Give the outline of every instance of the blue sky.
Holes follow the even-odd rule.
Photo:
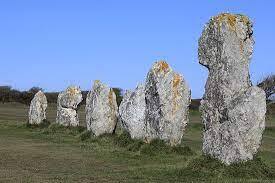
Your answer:
[[[84,90],[90,89],[93,80],[99,79],[111,86],[126,89],[134,88],[139,82],[143,82],[150,67],[157,59],[165,59],[175,70],[184,75],[191,88],[193,98],[198,98],[202,96],[207,75],[207,69],[198,64],[197,56],[198,40],[205,24],[213,16],[222,12],[242,13],[249,16],[254,23],[255,50],[251,64],[251,78],[254,83],[266,75],[275,71],[275,36],[275,1],[225,0],[200,1],[196,0],[188,1],[176,0],[38,0],[29,1],[0,0],[0,85],[9,85],[21,90],[26,90],[33,86],[39,86],[48,91],[59,91],[73,84],[78,85]]]

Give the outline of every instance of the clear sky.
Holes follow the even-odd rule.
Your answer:
[[[60,91],[72,84],[78,85],[84,90],[90,89],[93,80],[99,79],[111,86],[126,89],[134,88],[139,82],[143,82],[150,67],[157,59],[165,59],[175,70],[184,75],[191,88],[193,98],[198,98],[202,96],[207,75],[207,69],[198,64],[197,56],[198,40],[205,24],[213,16],[222,12],[242,13],[249,16],[254,23],[255,49],[251,65],[251,77],[254,83],[264,76],[275,71],[275,1],[243,0],[200,0],[185,1],[181,0],[31,0],[0,0],[0,85],[9,85],[21,90],[26,90],[33,86],[39,86],[48,91]]]

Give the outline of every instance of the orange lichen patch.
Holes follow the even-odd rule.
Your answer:
[[[161,61],[157,62],[155,67],[157,70],[157,72],[161,72],[165,73],[168,72],[169,68],[170,68],[168,64],[164,61]]]
[[[247,17],[243,15],[238,14],[238,15],[226,13],[223,13],[215,17],[214,18],[215,21],[218,22],[219,26],[221,26],[222,22],[226,21],[227,22],[228,22],[230,29],[230,30],[235,31],[236,31],[236,27],[237,19],[241,22],[242,22],[246,25],[249,24],[250,21],[249,21],[248,17]]]
[[[182,77],[178,74],[177,73],[175,74],[174,75],[172,83],[172,92],[173,96],[172,100],[173,104],[172,113],[173,115],[178,109],[178,105],[177,100],[179,96],[179,85],[182,80]]]
[[[173,80],[173,88],[179,87],[178,86],[180,82],[181,82],[182,78],[179,74],[175,74]]]
[[[109,104],[112,108],[113,104],[113,91],[114,90],[110,89],[108,97],[109,101]]]

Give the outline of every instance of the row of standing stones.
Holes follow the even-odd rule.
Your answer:
[[[265,118],[266,108],[265,93],[259,88],[251,85],[249,73],[249,64],[253,50],[254,42],[253,38],[252,23],[246,16],[224,13],[212,18],[205,27],[199,41],[199,63],[209,69],[209,74],[200,108],[202,115],[202,121],[204,125],[203,136],[203,153],[218,159],[227,165],[253,159],[259,148],[265,126]],[[186,82],[182,76],[172,70],[165,61],[155,62],[147,76],[145,84],[141,84],[133,91],[127,91],[120,106],[117,106],[116,95],[110,88],[99,81],[95,81],[92,89],[89,93],[86,100],[86,119],[87,129],[91,131],[97,136],[107,133],[113,133],[118,123],[130,134],[133,139],[141,139],[148,143],[153,139],[157,138],[165,141],[172,146],[180,144],[187,124],[191,92]],[[79,126],[77,111],[77,106],[82,100],[81,90],[77,87],[69,87],[66,91],[59,94],[57,105],[57,117],[56,122],[65,126]],[[40,90],[35,96],[31,103],[29,114],[29,123],[34,124],[41,123],[46,117],[47,98]]]

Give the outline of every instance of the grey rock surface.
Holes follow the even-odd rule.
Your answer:
[[[191,100],[191,93],[187,83],[182,76],[172,70],[170,66],[164,61],[156,62],[148,73],[145,85],[145,100],[146,106],[145,115],[146,135],[146,139],[149,143],[153,139],[157,138],[165,141],[173,146],[180,144],[188,121],[188,117],[189,107]]]
[[[81,91],[79,87],[71,86],[67,88],[66,91],[62,92],[58,95],[57,108],[57,115],[56,122],[61,125],[66,126],[79,126],[79,120],[77,112],[78,106],[82,100],[82,96]]]
[[[139,84],[135,90],[136,91],[126,91],[126,92],[121,103],[119,107],[119,113],[123,128],[131,135],[131,138],[136,139],[145,139],[145,111],[146,107],[145,100],[145,88],[144,84]]]
[[[91,131],[97,136],[104,134],[111,133],[113,133],[115,129],[118,119],[118,108],[116,98],[116,96],[113,90],[99,81],[98,80],[94,82],[94,83],[91,91],[88,93],[86,101],[86,119],[87,129]]]
[[[38,91],[40,92],[37,92],[31,102],[29,112],[29,124],[39,124],[43,122],[46,118],[46,117],[47,99],[45,95],[42,91]]]
[[[260,145],[265,125],[266,104],[264,91],[257,87],[252,87],[249,74],[249,64],[253,50],[254,41],[252,35],[253,35],[252,24],[246,16],[230,14],[222,14],[213,17],[205,27],[199,42],[199,62],[209,70],[209,76],[205,88],[205,92],[200,109],[202,113],[202,120],[204,125],[203,140],[203,152],[222,161],[223,163],[228,164],[253,159],[253,156],[257,151]]]

